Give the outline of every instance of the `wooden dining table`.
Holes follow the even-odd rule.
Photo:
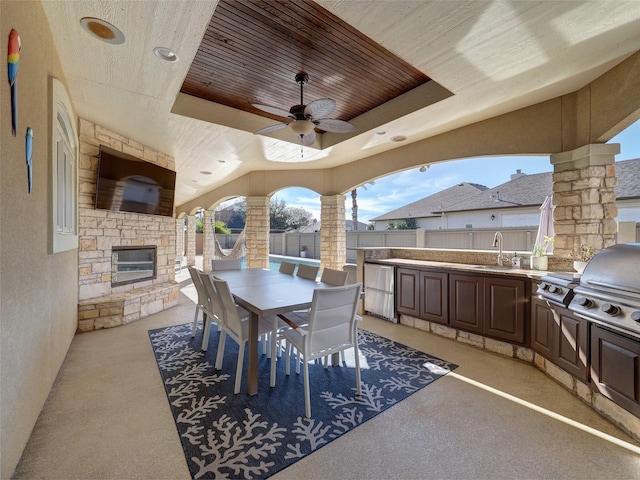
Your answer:
[[[215,271],[211,272],[214,276],[227,282],[237,304],[249,311],[248,367],[248,395],[255,395],[258,391],[258,323],[260,317],[275,316],[289,312],[307,309],[311,307],[314,290],[318,288],[328,288],[336,286],[261,268],[246,268],[238,270]]]

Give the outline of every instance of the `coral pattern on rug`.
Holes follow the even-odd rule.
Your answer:
[[[284,374],[284,354],[277,360],[277,380],[274,389],[269,386],[269,359],[264,354],[259,354],[259,394],[249,397],[246,393],[246,378],[243,378],[243,390],[237,395],[233,394],[238,347],[233,341],[227,340],[222,370],[214,369],[218,332],[212,332],[207,353],[201,351],[202,329],[191,339],[191,324],[183,324],[149,331],[150,338],[192,478],[267,478],[337,438],[456,368],[453,364],[364,330],[359,330],[360,361],[362,376],[362,396],[356,396],[353,350],[348,351],[340,366],[325,368],[321,363],[309,364],[312,410],[312,419],[304,418],[303,374],[296,374],[293,357],[290,377]]]

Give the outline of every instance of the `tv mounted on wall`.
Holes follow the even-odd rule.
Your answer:
[[[100,209],[157,215],[173,216],[173,209],[176,172],[102,145],[99,151],[99,162],[97,179],[95,208]]]

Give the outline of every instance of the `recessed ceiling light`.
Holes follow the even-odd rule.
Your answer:
[[[174,62],[178,60],[178,56],[174,51],[169,48],[163,47],[155,47],[153,50],[155,55],[162,60],[170,62]]]
[[[79,21],[83,29],[92,36],[97,39],[110,44],[118,45],[124,43],[125,37],[123,33],[115,26],[101,19],[93,17],[84,17]]]
[[[385,135],[386,133],[387,132],[383,130],[381,131],[377,131],[376,134],[379,135]]]
[[[405,136],[399,135],[391,138],[392,141],[397,142],[401,142],[406,140],[408,138]]]
[[[226,163],[226,160],[218,160],[219,163]]]
[[[200,171],[201,174],[206,175],[210,175],[213,173],[210,171]]]

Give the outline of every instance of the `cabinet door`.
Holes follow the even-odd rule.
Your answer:
[[[403,268],[396,268],[396,275],[397,285],[396,290],[397,294],[396,303],[397,312],[415,317],[420,317],[419,271]]]
[[[635,415],[640,417],[640,342],[628,337],[617,334],[595,325],[591,325],[591,377],[593,385],[604,395],[612,400],[623,408]]]
[[[531,307],[531,349],[548,359],[553,360],[554,330],[555,325],[552,308],[543,300],[533,296]]]
[[[433,322],[448,325],[448,274],[446,273],[431,271],[420,271],[420,318]]]
[[[569,310],[565,308],[555,307],[556,319],[556,339],[554,342],[553,362],[558,366],[580,380],[584,382],[588,381],[587,355],[588,343],[587,337],[588,333],[588,322],[576,316]]]
[[[525,339],[525,314],[528,303],[525,290],[526,286],[526,280],[494,277],[487,276],[485,280],[484,319],[484,333],[490,336],[522,344]]]
[[[461,329],[469,332],[482,334],[483,328],[483,294],[484,278],[479,276],[451,273],[449,276],[449,301],[450,323],[452,327]]]

